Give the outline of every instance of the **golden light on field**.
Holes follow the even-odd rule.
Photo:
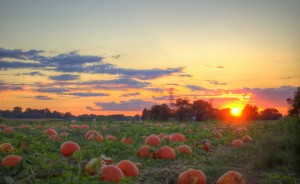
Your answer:
[[[241,114],[242,109],[237,107],[232,107],[231,110],[231,114],[234,116],[240,116]]]

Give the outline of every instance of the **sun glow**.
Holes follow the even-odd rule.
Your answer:
[[[241,108],[236,107],[232,107],[231,110],[231,114],[234,116],[240,116],[241,114]]]

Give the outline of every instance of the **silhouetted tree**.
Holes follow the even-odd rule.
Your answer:
[[[265,120],[276,120],[282,117],[282,114],[280,113],[279,112],[277,109],[273,108],[268,108],[264,109],[264,110],[260,112],[260,119]]]
[[[175,103],[174,106],[175,108],[174,115],[177,120],[180,121],[192,120],[193,114],[192,106],[187,98],[178,98]]]
[[[257,106],[253,106],[249,104],[247,104],[242,111],[242,117],[246,120],[257,120],[259,117],[258,109]]]
[[[155,105],[151,107],[150,114],[150,119],[152,120],[161,121],[165,121],[169,120],[170,116],[170,109],[167,104],[164,104],[160,105]]]
[[[149,111],[146,107],[142,112],[142,117],[141,115],[142,120],[148,120],[150,117],[150,109]]]
[[[289,108],[288,113],[290,115],[294,115],[294,114],[299,116],[300,114],[300,88],[299,86],[295,92],[294,91],[294,96],[293,98],[289,98],[288,97],[287,102],[290,106],[290,110]]]
[[[201,100],[197,100],[193,102],[192,106],[193,114],[195,117],[197,121],[204,121],[208,120],[213,119],[215,115],[214,116],[214,111],[211,103]]]

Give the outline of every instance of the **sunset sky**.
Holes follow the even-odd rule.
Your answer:
[[[187,97],[192,101],[196,99],[208,100],[213,98],[213,105],[218,108],[233,107],[242,107],[247,104],[255,105],[262,109],[270,107],[276,108],[285,115],[288,107],[285,98],[292,97],[293,93],[300,84],[300,0],[253,0],[249,1],[231,0],[218,0],[210,1],[190,0],[186,1],[178,0],[55,0],[48,1],[28,0],[0,0],[0,110],[11,109],[16,106],[38,109],[46,108],[63,112],[71,112],[76,115],[81,114],[122,114],[130,115],[141,114],[142,110],[155,104],[168,103],[169,89],[173,87],[175,98]]]

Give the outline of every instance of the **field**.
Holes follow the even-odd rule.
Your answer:
[[[244,123],[222,122],[187,122],[183,123],[171,122],[81,122],[74,123],[60,120],[15,120],[1,119],[0,143],[10,143],[14,148],[13,153],[1,152],[0,159],[12,154],[21,156],[23,158],[17,166],[13,167],[0,166],[0,183],[54,183],[109,183],[100,180],[101,174],[99,169],[95,175],[88,175],[85,171],[85,167],[89,160],[104,155],[111,158],[112,164],[116,164],[122,160],[129,160],[135,163],[139,163],[139,175],[135,177],[125,177],[121,183],[143,183],[147,184],[170,183],[177,183],[179,174],[189,169],[201,170],[206,175],[207,183],[213,184],[226,172],[232,170],[240,172],[244,177],[248,184],[272,184],[289,183],[293,184],[300,183],[300,164],[299,160],[300,146],[300,122],[298,117],[289,117],[276,121],[260,121]],[[181,132],[186,138],[185,142],[170,141],[161,135],[161,141],[158,146],[150,146],[150,150],[154,153],[165,145],[173,148],[176,154],[176,159],[153,159],[152,157],[142,158],[136,153],[145,143],[145,138],[152,134],[161,134],[170,135]],[[64,157],[60,151],[60,147],[66,141],[74,141],[80,146],[80,151],[75,152],[70,156]],[[85,135],[88,130],[97,130],[103,136],[103,140],[99,142],[86,140]],[[192,150],[192,155],[183,155],[176,149],[183,144],[188,145]],[[54,128],[61,139],[52,140],[44,131],[49,128]],[[236,139],[241,139],[244,144],[240,147],[232,147],[232,141]],[[126,144],[120,140],[125,137],[133,139],[133,144]],[[206,139],[212,144],[208,150],[203,149],[203,143]],[[4,133],[4,127],[14,127],[14,133]],[[107,135],[114,135],[118,140],[114,141],[105,139]],[[245,135],[251,136],[253,141],[247,142],[242,140]],[[222,138],[217,138],[216,133],[221,133]],[[61,132],[66,132],[68,136],[62,136]]]

